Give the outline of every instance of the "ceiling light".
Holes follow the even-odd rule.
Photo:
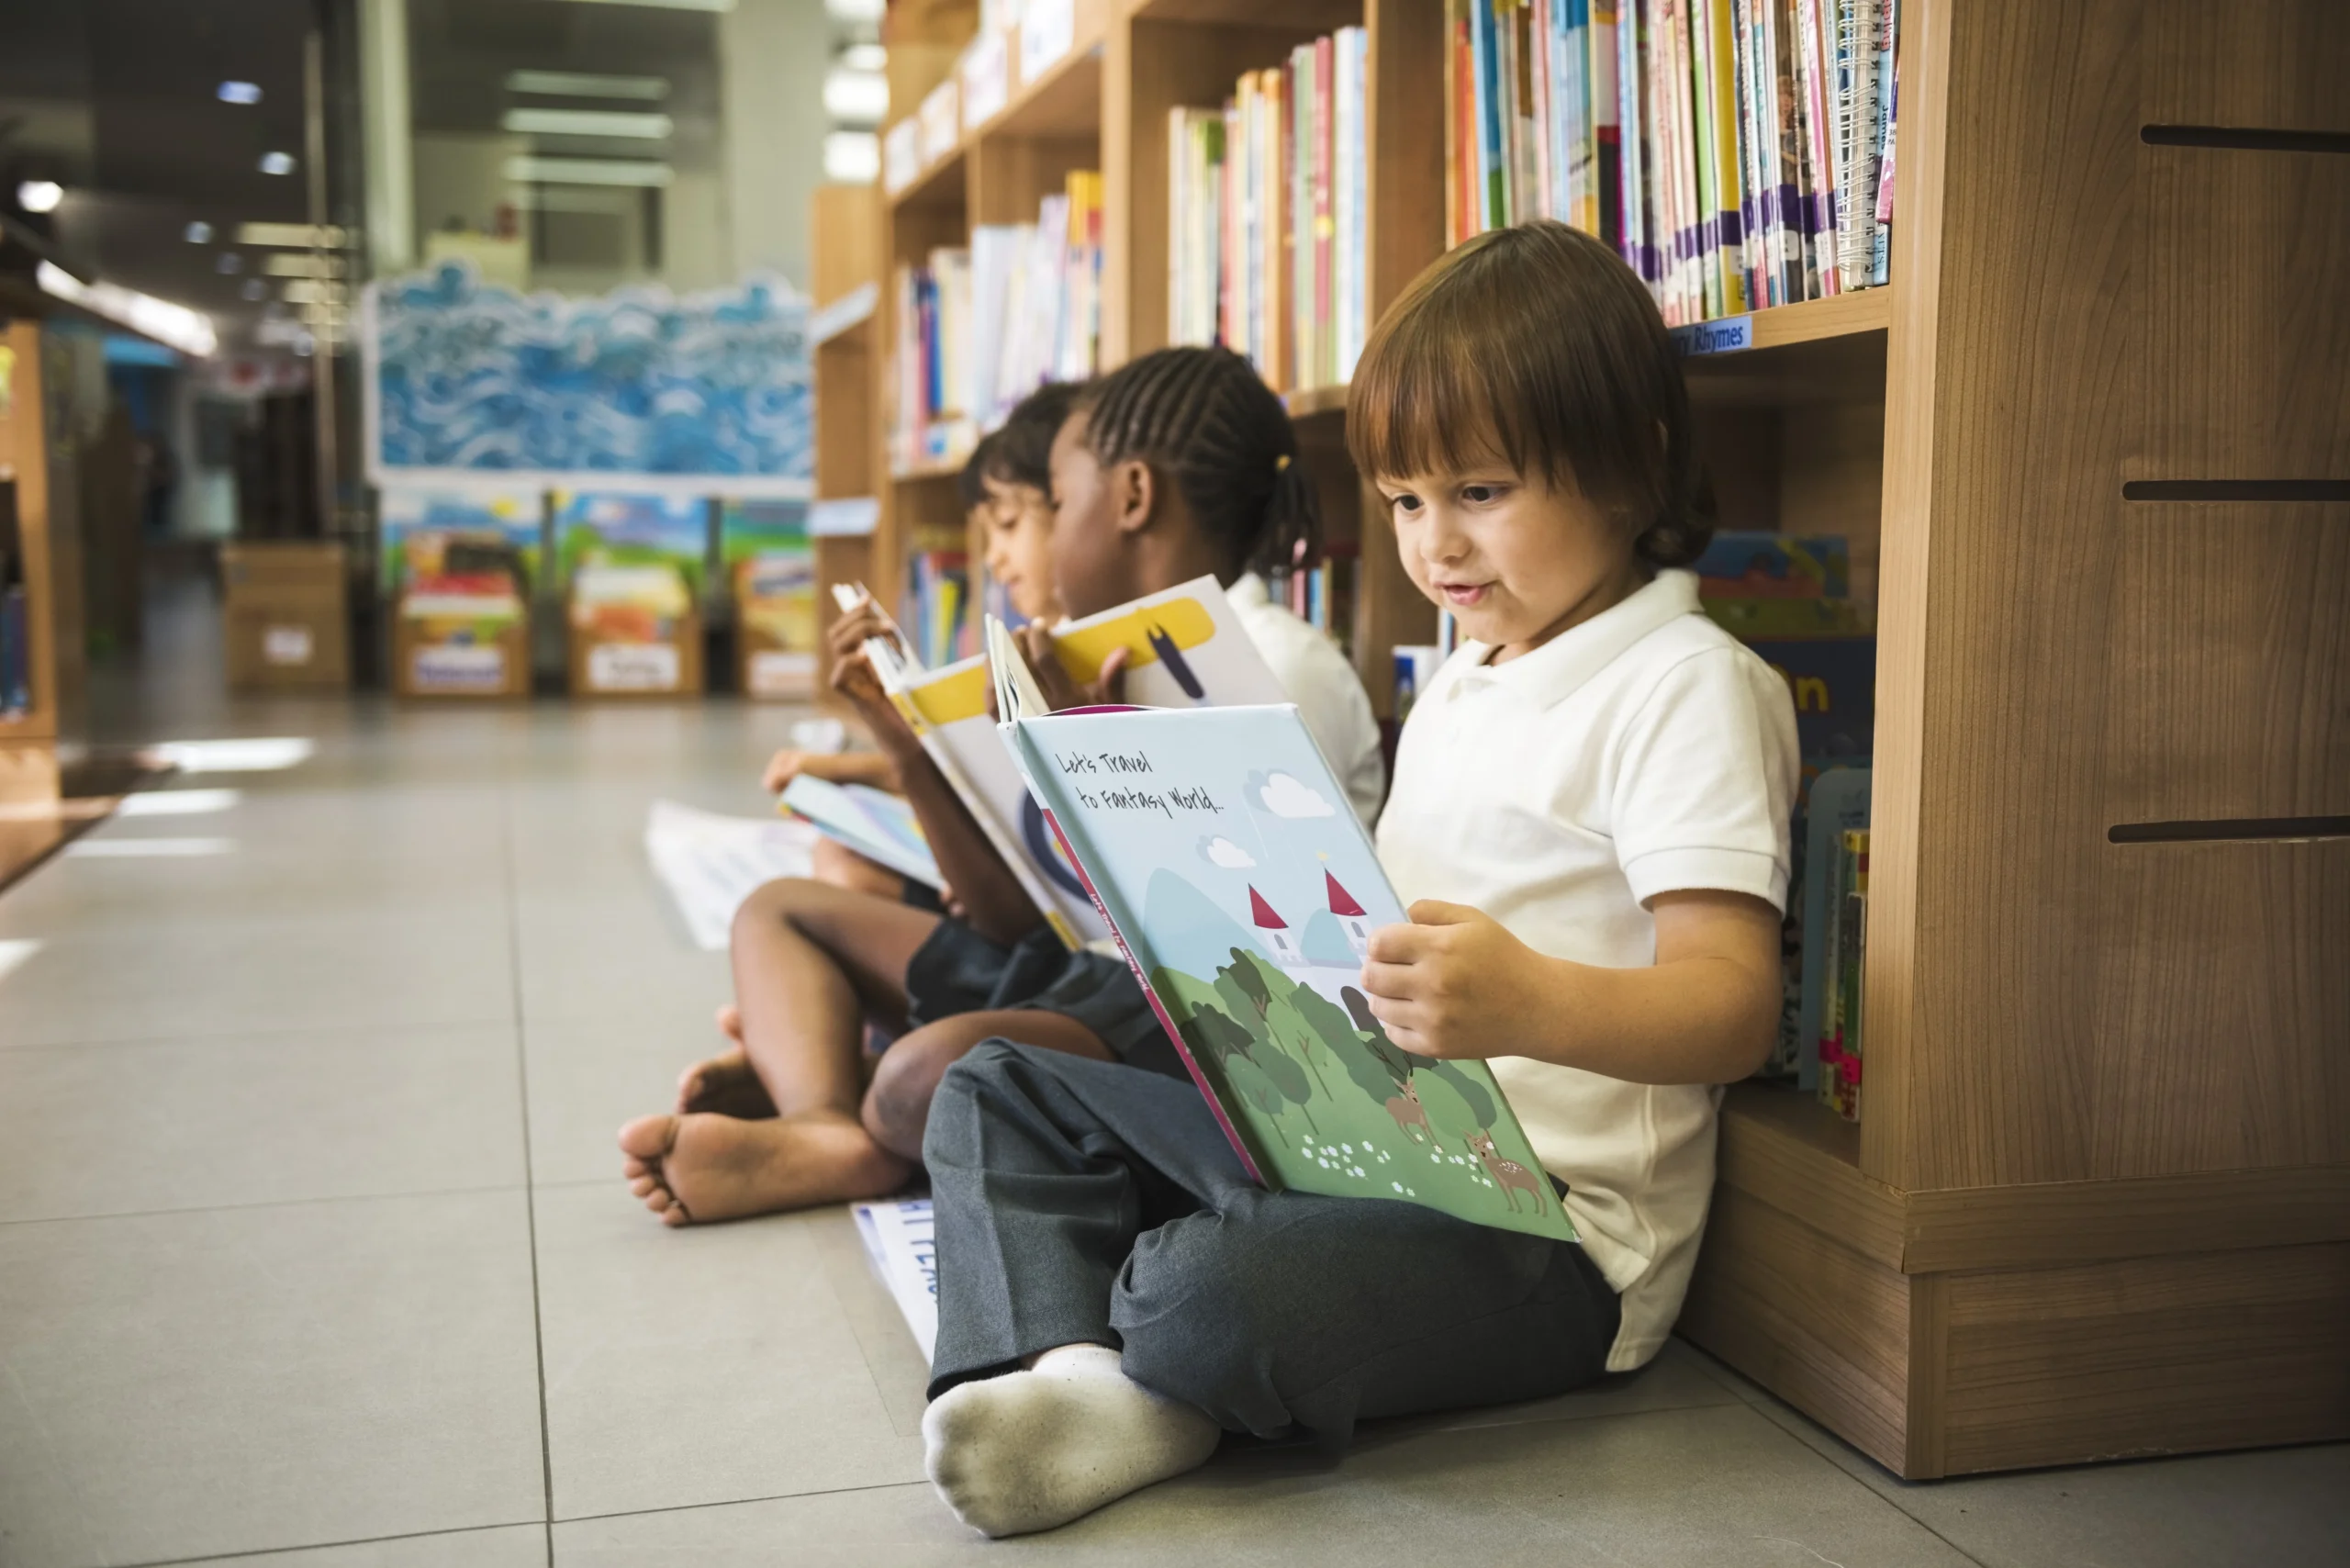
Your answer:
[[[211,241],[214,233],[211,224],[197,219],[187,224],[185,230],[185,239],[191,244],[206,244]]]
[[[268,275],[282,277],[335,277],[342,274],[342,260],[336,256],[323,256],[308,252],[287,252],[270,255],[263,259],[262,271]]]
[[[217,270],[223,274],[235,274],[242,270],[242,257],[235,252],[223,252],[217,258]]]
[[[625,138],[645,140],[662,140],[670,137],[674,124],[666,114],[608,110],[520,107],[506,110],[501,118],[501,129],[514,134]]]
[[[29,180],[20,183],[17,188],[17,197],[19,207],[28,214],[44,214],[53,211],[62,199],[63,189],[57,182],[43,180]]]
[[[648,161],[566,159],[516,156],[505,160],[504,176],[514,184],[565,184],[650,187],[665,187],[672,181],[673,170],[667,163]]]
[[[653,102],[666,98],[671,84],[664,78],[530,70],[518,70],[507,73],[504,85],[512,93],[535,95],[612,98]]]
[[[834,131],[824,136],[822,150],[823,171],[826,180],[849,184],[870,184],[878,177],[881,161],[878,137],[868,131]]]
[[[826,113],[836,121],[861,126],[878,126],[887,116],[890,104],[889,85],[885,75],[837,67],[828,72],[822,81],[822,100]]]
[[[254,83],[232,80],[220,82],[216,93],[220,102],[242,106],[257,105],[263,98],[262,89]]]
[[[260,302],[265,298],[267,291],[266,286],[260,278],[248,279],[241,286],[241,297],[250,302]]]
[[[878,73],[886,70],[888,50],[885,47],[877,43],[859,43],[850,45],[843,50],[839,62],[854,70]]]
[[[828,15],[839,21],[853,23],[878,23],[883,17],[886,8],[886,0],[824,0],[824,7]]]
[[[261,173],[276,177],[291,174],[296,167],[296,161],[290,153],[274,151],[263,153],[259,161],[258,167]]]
[[[132,290],[106,283],[87,284],[50,262],[42,261],[36,269],[36,282],[43,291],[195,357],[207,357],[216,350],[218,339],[208,317],[200,312]]]
[[[305,249],[318,248],[337,249],[343,247],[348,240],[347,231],[339,226],[268,222],[247,222],[238,225],[235,242],[244,246]]]
[[[630,5],[650,7],[718,13],[730,12],[734,8],[735,0],[581,0],[581,3]]]

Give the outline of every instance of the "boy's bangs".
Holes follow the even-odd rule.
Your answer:
[[[1477,366],[1470,345],[1454,337],[1448,342],[1408,343],[1401,338],[1434,337],[1434,333],[1408,332],[1389,340],[1381,354],[1359,367],[1350,390],[1346,426],[1357,467],[1368,476],[1391,478],[1460,472],[1498,460],[1516,469],[1517,459],[1494,411],[1498,401],[1491,377]]]

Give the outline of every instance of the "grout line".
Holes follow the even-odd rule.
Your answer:
[[[521,1520],[353,1539],[304,1543],[296,1545],[241,1550],[196,1557],[151,1560],[114,1565],[114,1568],[186,1568],[195,1564],[225,1562],[239,1562],[252,1558],[332,1550],[354,1546],[378,1544],[528,1528],[538,1521]]]
[[[931,1483],[922,1480],[812,1489],[748,1497],[565,1517],[557,1523],[574,1524],[732,1507],[783,1501],[913,1488],[929,1489]]]
[[[0,1045],[0,1058],[16,1053],[94,1048],[125,1048],[185,1046],[206,1047],[245,1042],[270,1044],[280,1039],[317,1039],[397,1033],[403,1035],[521,1026],[510,1014],[493,1017],[402,1024],[397,1022],[348,1025],[267,1025],[164,1035],[142,1035]]]
[[[409,1199],[524,1191],[527,1181],[450,1188],[338,1194],[241,1203],[216,1203],[128,1211],[113,1211],[0,1219],[0,1226],[95,1223],[137,1218],[269,1209],[333,1204],[394,1202]]]
[[[527,1037],[523,1014],[522,941],[511,796],[503,787],[499,793],[500,847],[509,919],[509,945],[516,1067],[518,1075],[522,1163],[532,1287],[534,1352],[539,1401],[545,1561],[548,1568],[554,1568],[552,1445],[536,1220],[536,1189],[532,1180],[532,1158]]]

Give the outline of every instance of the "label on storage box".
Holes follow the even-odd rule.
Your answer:
[[[883,139],[883,175],[886,193],[894,196],[912,185],[919,175],[921,167],[918,119],[910,117],[890,128]]]
[[[312,662],[315,647],[312,629],[305,625],[273,625],[264,627],[262,646],[263,660],[273,666],[296,667],[308,666]]]
[[[1075,0],[1028,0],[1021,13],[1019,59],[1020,80],[1024,84],[1032,82],[1070,50],[1074,39]]]
[[[412,667],[414,688],[420,691],[496,691],[503,689],[506,681],[506,655],[504,648],[495,644],[443,644],[415,648]]]
[[[745,684],[750,695],[770,698],[804,697],[812,690],[817,663],[814,653],[768,649],[752,652],[746,663]]]
[[[963,56],[960,70],[962,95],[961,117],[966,132],[974,129],[1001,110],[1009,99],[1010,52],[1006,34],[982,28],[975,37]]]
[[[589,648],[587,662],[588,685],[592,691],[637,692],[675,690],[679,685],[681,666],[678,648],[667,644],[600,644]]]
[[[926,167],[954,153],[960,134],[957,85],[954,78],[941,82],[923,99],[919,109],[921,162]]]

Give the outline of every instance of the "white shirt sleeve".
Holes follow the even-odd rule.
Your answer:
[[[1793,706],[1784,683],[1761,659],[1741,647],[1716,647],[1684,657],[1662,675],[1623,731],[1614,782],[1612,812],[1617,857],[1636,900],[1644,906],[1661,892],[1698,890],[1727,890],[1761,898],[1785,912],[1790,871],[1790,821],[1800,767]]]

